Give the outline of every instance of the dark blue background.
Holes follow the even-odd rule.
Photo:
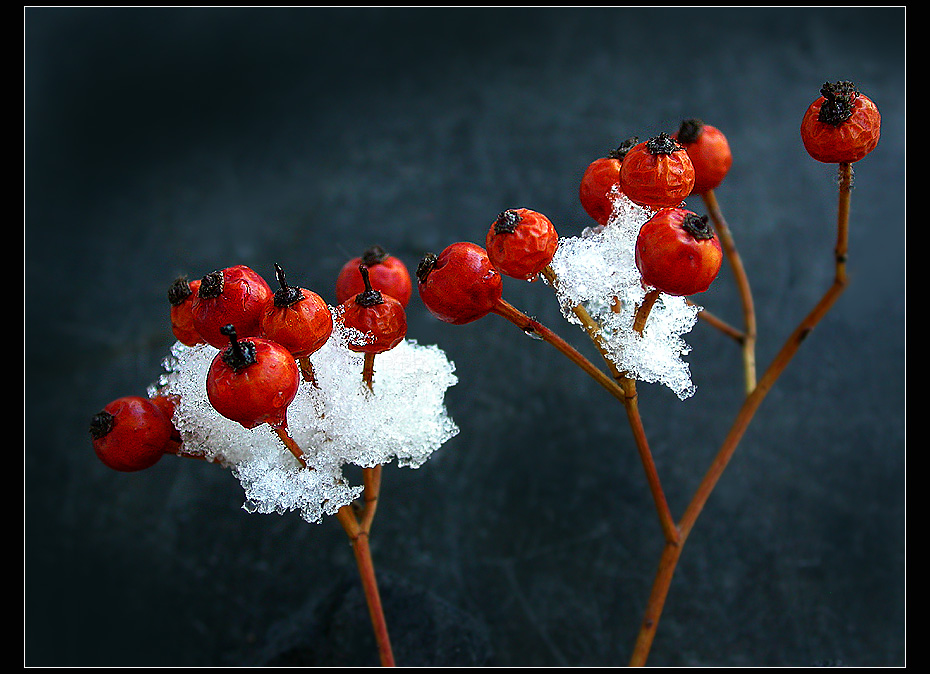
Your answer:
[[[249,264],[271,279],[274,261],[288,270],[288,279],[334,300],[333,282],[344,260],[379,242],[414,267],[422,255],[458,240],[479,241],[500,209],[525,206],[546,213],[565,237],[590,224],[577,199],[577,184],[586,165],[628,137],[675,130],[684,117],[700,117],[726,132],[736,159],[717,194],[750,274],[758,311],[761,367],[831,282],[836,202],[835,168],[810,160],[799,141],[800,117],[825,80],[852,79],[883,112],[882,142],[855,167],[848,288],[764,403],[686,545],[649,662],[656,665],[903,665],[905,581],[905,9],[26,9],[24,13],[24,452],[24,656],[26,665],[114,665],[377,664],[349,546],[335,521],[310,526],[295,516],[247,515],[236,479],[217,467],[168,457],[144,474],[116,474],[95,460],[87,431],[90,416],[116,396],[144,393],[172,343],[165,292],[178,272],[196,277],[228,264]],[[629,657],[661,548],[661,535],[622,408],[543,342],[529,340],[496,316],[459,328],[439,323],[414,299],[409,309],[409,337],[444,348],[461,378],[446,400],[462,431],[418,471],[388,467],[372,543],[399,665],[623,665]],[[740,404],[739,354],[734,344],[703,323],[687,336],[696,395],[683,403],[661,386],[640,385],[643,418],[674,513],[681,514]],[[504,296],[596,358],[581,332],[563,321],[546,286],[507,281]],[[740,322],[738,297],[727,268],[701,303],[733,323]]]

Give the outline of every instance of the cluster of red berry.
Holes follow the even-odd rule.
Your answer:
[[[636,259],[645,283],[669,294],[684,295],[705,291],[721,269],[722,255],[720,244],[706,219],[680,207],[683,200],[697,189],[711,189],[722,181],[732,160],[724,135],[712,127],[691,120],[683,125],[680,134],[689,133],[686,142],[664,133],[642,143],[632,138],[606,157],[596,160],[586,169],[578,191],[583,207],[601,226],[609,223],[616,201],[622,193],[636,204],[654,209],[656,213],[642,229],[636,247]],[[488,229],[484,247],[468,242],[453,243],[439,254],[424,256],[416,272],[421,299],[433,315],[446,322],[458,324],[470,322],[499,309],[502,292],[501,275],[532,281],[551,263],[560,241],[551,220],[536,211],[523,208],[503,211]]]
[[[274,292],[262,276],[243,264],[214,271],[195,281],[180,277],[168,289],[172,333],[185,346],[209,345],[219,350],[211,364],[205,383],[208,400],[218,413],[248,429],[264,424],[282,430],[287,428],[287,410],[298,391],[301,379],[314,382],[309,358],[329,340],[336,322],[359,338],[346,346],[351,350],[372,356],[396,347],[407,333],[406,306],[411,294],[412,281],[404,263],[375,246],[363,255],[347,262],[336,280],[337,306],[331,308],[317,292],[287,284],[283,268],[274,264],[278,287]],[[171,420],[178,402],[175,395],[154,395],[149,398],[130,396],[113,401],[91,419],[91,432],[94,449],[103,464],[120,471],[137,471],[153,466],[165,453],[177,453],[182,441]]]

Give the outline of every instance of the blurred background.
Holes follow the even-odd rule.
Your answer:
[[[758,314],[760,369],[832,282],[837,170],[809,159],[799,139],[800,118],[825,81],[850,79],[883,113],[881,143],[854,168],[848,288],[768,396],[687,542],[648,663],[671,666],[903,665],[905,657],[905,8],[463,9],[150,9],[29,7],[24,10],[24,662],[29,666],[375,665],[378,661],[350,547],[335,520],[309,525],[296,516],[247,514],[239,482],[218,466],[168,457],[144,473],[116,474],[95,459],[87,430],[91,416],[115,397],[144,394],[173,343],[165,292],[178,273],[196,277],[231,264],[248,264],[273,282],[273,264],[335,304],[334,282],[342,263],[377,242],[414,268],[422,256],[460,240],[479,241],[504,208],[527,207],[548,214],[563,237],[592,224],[578,202],[577,187],[586,165],[632,135],[645,139],[695,116],[725,131],[734,154],[733,169],[716,192],[750,276]],[[611,666],[628,662],[662,546],[662,536],[622,408],[546,343],[528,339],[496,315],[461,327],[433,320],[415,295],[408,310],[410,338],[440,346],[456,365],[460,382],[447,393],[447,407],[462,431],[418,470],[387,467],[371,545],[398,665]],[[686,338],[696,395],[684,401],[657,384],[638,387],[644,422],[673,513],[681,514],[740,406],[742,377],[736,344],[702,322]],[[596,358],[581,330],[563,321],[548,286],[506,280],[505,298]],[[735,325],[741,321],[738,296],[727,266],[700,303]]]

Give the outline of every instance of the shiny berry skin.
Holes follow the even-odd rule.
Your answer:
[[[365,265],[368,269],[372,287],[395,298],[405,307],[409,304],[412,293],[412,280],[406,265],[398,258],[389,254],[379,246],[372,246],[359,257],[354,258],[345,263],[337,276],[336,287],[336,297],[339,304],[365,291],[364,281],[359,273],[359,265]]]
[[[228,347],[216,355],[208,371],[206,386],[209,401],[217,412],[249,429],[265,423],[277,428],[286,428],[286,410],[297,394],[301,377],[300,370],[292,354],[282,346],[265,338],[251,337],[240,340],[234,327],[229,324],[222,329],[228,341]]]
[[[438,255],[428,254],[421,260],[416,272],[420,297],[431,314],[438,319],[451,324],[465,324],[482,318],[496,308],[502,298],[503,282],[500,273],[494,268],[485,249],[476,244],[468,242],[457,242],[448,246]]]
[[[295,358],[305,358],[317,351],[328,341],[333,329],[333,319],[329,307],[320,295],[307,289],[288,285],[281,267],[275,263],[276,276],[280,287],[275,291],[272,301],[266,304],[262,314],[260,326],[260,336],[275,342],[289,350]]]
[[[158,394],[150,397],[149,400],[159,408],[167,418],[171,424],[172,433],[168,443],[165,448],[165,452],[177,453],[182,440],[180,434],[174,425],[173,420],[175,411],[180,400],[180,396],[173,394],[166,395]]]
[[[657,208],[678,206],[693,190],[695,179],[695,171],[687,152],[683,146],[665,132],[647,141],[639,143],[629,150],[621,164],[620,179],[621,190],[630,200],[639,205]]]
[[[403,340],[407,331],[406,313],[403,305],[394,297],[374,289],[369,279],[367,266],[361,264],[355,272],[362,278],[365,290],[341,304],[338,319],[345,327],[356,330],[368,336],[364,343],[349,342],[348,347],[352,351],[371,354],[383,353],[393,348]]]
[[[174,431],[171,421],[159,405],[144,397],[126,396],[112,401],[92,418],[90,429],[94,450],[99,459],[110,468],[122,472],[129,472],[143,470],[152,466],[165,454]]]
[[[611,151],[607,156],[596,159],[586,168],[579,186],[579,198],[582,206],[588,215],[600,225],[606,225],[613,213],[614,201],[621,192],[620,187],[620,169],[622,161],[629,149],[638,142],[638,138],[633,137],[622,144],[615,150]]]
[[[731,168],[733,159],[729,144],[725,136],[720,130],[697,119],[690,119],[682,121],[678,132],[673,137],[685,147],[694,168],[695,180],[692,194],[701,195],[715,189],[721,184]]]
[[[803,144],[813,159],[824,163],[851,163],[861,160],[877,146],[880,136],[881,116],[875,104],[867,97],[859,92],[851,82],[841,81],[833,83],[825,83],[821,89],[821,96],[810,105],[803,117],[800,129]]]
[[[504,210],[491,225],[486,236],[486,248],[487,254],[493,265],[501,274],[523,280],[534,280],[540,271],[552,261],[558,245],[558,235],[552,223],[545,215],[526,208]]]
[[[185,277],[180,277],[169,287],[168,294],[172,331],[177,340],[188,346],[204,343],[204,340],[194,326],[192,310],[193,302],[201,283],[200,279],[188,282]]]
[[[680,208],[659,209],[640,229],[635,248],[635,261],[645,283],[667,294],[680,296],[689,295],[706,291],[718,274],[722,263],[722,250],[718,239],[707,221],[707,216],[699,216],[688,210]]]
[[[193,325],[207,343],[220,349],[229,344],[229,338],[221,331],[225,325],[234,324],[239,337],[259,336],[261,317],[268,302],[272,301],[273,292],[265,280],[252,269],[243,264],[212,272],[203,277],[192,305]]]

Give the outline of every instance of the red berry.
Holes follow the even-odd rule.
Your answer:
[[[463,324],[482,318],[493,310],[501,301],[503,286],[502,277],[492,264],[485,249],[475,243],[459,242],[450,245],[438,255],[428,254],[421,261],[416,272],[420,296],[430,313],[442,321],[453,324]]]
[[[362,264],[356,269],[363,281],[364,291],[342,303],[339,319],[344,326],[361,332],[369,336],[365,344],[349,343],[348,348],[353,351],[374,354],[385,352],[393,348],[403,340],[407,331],[406,313],[402,304],[393,297],[374,289],[370,281],[367,267]]]
[[[685,148],[692,163],[695,174],[695,181],[692,194],[704,194],[720,185],[732,166],[732,154],[726,137],[720,130],[697,119],[683,120],[678,132],[674,136]]]
[[[496,269],[502,274],[524,280],[531,280],[536,278],[539,272],[552,261],[558,245],[558,235],[551,221],[541,213],[524,208],[504,210],[491,225],[486,236],[486,250],[489,258]]]
[[[178,277],[169,288],[168,293],[172,331],[177,340],[188,346],[204,343],[204,340],[194,326],[192,310],[192,305],[201,283],[200,279],[188,282],[186,277]]]
[[[621,189],[631,201],[639,205],[657,208],[678,206],[691,192],[695,182],[695,171],[687,152],[682,145],[666,133],[662,133],[657,136],[633,146],[624,158],[620,170]]]
[[[171,437],[164,451],[176,453],[181,442],[181,436],[173,424],[173,419],[176,408],[180,400],[180,396],[173,394],[166,395],[160,394],[151,396],[150,401],[158,407],[159,407],[171,424]]]
[[[359,273],[359,265],[365,265],[368,269],[372,287],[397,299],[406,308],[412,294],[412,281],[406,265],[398,258],[389,254],[379,246],[373,246],[364,252],[362,256],[351,259],[341,269],[336,282],[336,297],[339,304],[365,291],[364,281]]]
[[[634,137],[626,141],[606,156],[595,160],[585,169],[579,188],[579,197],[584,210],[597,222],[602,225],[606,225],[613,213],[614,201],[621,192],[620,187],[620,169],[622,161],[629,150],[638,142],[638,138]]]
[[[683,296],[706,291],[719,272],[722,262],[722,248],[707,220],[707,216],[699,216],[688,210],[680,208],[668,208],[660,210],[642,226],[637,239],[635,250],[635,261],[645,283],[667,294]]]
[[[286,428],[286,412],[297,393],[301,377],[299,368],[292,354],[279,344],[263,338],[251,337],[239,341],[236,329],[231,324],[222,328],[223,334],[227,336],[229,345],[214,358],[208,373],[206,385],[208,399],[218,413],[251,429],[265,422],[276,428]]]
[[[826,163],[850,163],[860,160],[876,147],[880,137],[881,116],[875,104],[867,97],[859,92],[851,82],[840,81],[833,83],[825,83],[821,89],[821,96],[810,105],[803,117],[800,130],[803,144],[813,159]]]
[[[158,462],[166,450],[174,430],[170,419],[159,406],[146,397],[126,396],[112,401],[92,418],[90,428],[93,446],[97,456],[105,465],[117,471],[128,472],[146,469]]]
[[[225,325],[233,324],[241,337],[259,336],[261,317],[268,302],[272,301],[273,293],[264,279],[248,266],[238,265],[204,275],[192,305],[193,325],[208,344],[221,349],[228,344],[228,337],[221,331]]]
[[[333,328],[333,320],[329,307],[320,295],[307,289],[287,285],[284,273],[279,265],[275,264],[276,274],[280,287],[273,295],[273,300],[266,305],[262,314],[260,326],[260,335],[279,344],[289,350],[295,358],[304,358],[314,353],[324,345],[331,335]]]

